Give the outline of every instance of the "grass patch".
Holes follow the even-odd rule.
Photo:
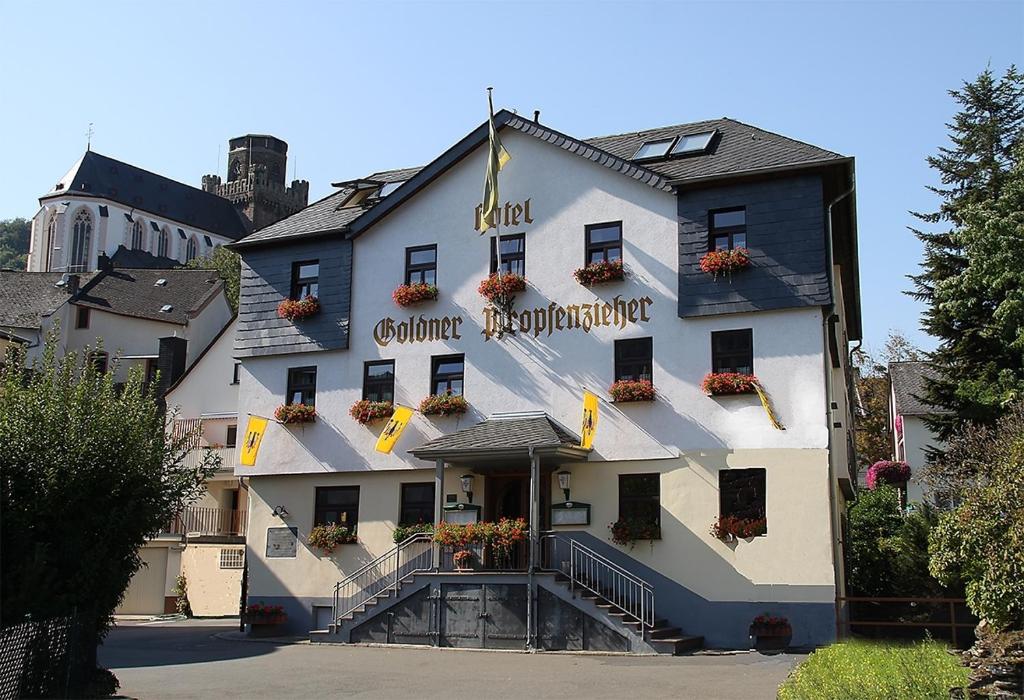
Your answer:
[[[816,651],[794,670],[779,689],[778,700],[948,700],[950,688],[966,686],[968,670],[938,642],[928,641],[905,645],[854,640],[834,644]]]

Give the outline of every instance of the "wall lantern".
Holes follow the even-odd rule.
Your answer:
[[[469,503],[473,503],[473,486],[475,477],[471,474],[460,476],[461,489],[466,495]]]
[[[283,505],[275,506],[272,512],[272,515],[278,517],[283,518],[289,515],[289,513]]]
[[[565,470],[557,472],[559,486],[563,491],[566,502],[570,501],[570,483],[571,473]]]

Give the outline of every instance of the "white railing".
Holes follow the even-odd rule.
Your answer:
[[[401,583],[419,572],[431,570],[433,562],[433,533],[418,533],[411,536],[384,554],[362,567],[335,586],[333,604],[333,618],[336,624],[341,624],[341,618],[351,613],[368,602],[398,589]]]
[[[654,589],[650,584],[603,556],[575,540],[552,532],[543,532],[541,536],[542,554],[541,569],[557,572],[569,577],[571,587],[577,586],[589,591],[647,628],[654,628]]]

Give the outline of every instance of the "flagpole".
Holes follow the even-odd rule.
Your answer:
[[[495,232],[496,262],[497,270],[496,268],[498,287],[501,291],[501,296],[504,301],[506,295],[502,283],[502,261],[500,231],[500,200],[497,204],[496,213],[493,214]],[[493,121],[493,106],[492,95],[493,87],[487,87],[489,111],[489,120]],[[503,318],[499,321],[503,329],[507,320],[510,324],[511,319],[505,319]],[[504,316],[504,303],[499,311]]]

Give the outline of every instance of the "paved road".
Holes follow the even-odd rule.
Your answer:
[[[124,622],[112,631],[100,653],[100,662],[115,672],[121,683],[121,694],[135,698],[318,698],[323,697],[470,700],[529,698],[661,698],[715,700],[751,700],[775,698],[775,688],[802,657],[791,655],[768,657],[752,654],[722,656],[640,657],[557,654],[524,654],[437,649],[349,647],[300,644],[287,645],[225,640],[213,636],[237,628],[237,621],[195,621],[159,623]]]

